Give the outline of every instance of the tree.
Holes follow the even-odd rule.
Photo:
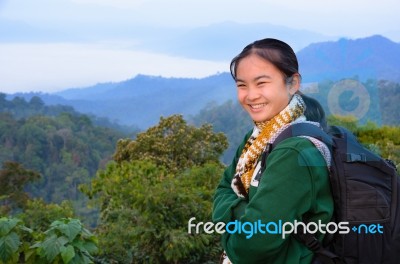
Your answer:
[[[117,140],[123,137],[123,134],[108,128],[94,126],[88,117],[82,115],[62,114],[56,117],[38,116],[32,116],[25,119],[16,120],[10,113],[1,113],[0,118],[0,164],[10,160],[22,164],[25,168],[36,171],[42,175],[42,180],[29,184],[24,187],[27,192],[34,197],[41,197],[47,202],[59,203],[67,199],[74,200],[74,207],[83,207],[84,197],[77,189],[78,184],[89,182],[99,168],[112,158]],[[40,99],[32,99],[29,105],[34,104],[40,105]]]
[[[36,231],[43,232],[49,227],[51,223],[59,219],[66,218],[71,218],[75,217],[74,210],[71,201],[64,201],[60,204],[56,204],[52,203],[48,204],[43,201],[43,199],[32,199],[28,200],[24,208],[24,211],[20,214],[18,216],[25,224]]]
[[[117,150],[114,156],[115,162],[109,163],[105,170],[99,170],[90,185],[82,185],[81,190],[91,198],[100,209],[100,224],[96,231],[99,237],[101,251],[99,258],[109,262],[128,263],[202,263],[208,261],[217,261],[220,253],[219,239],[217,235],[204,234],[188,235],[187,224],[190,218],[195,217],[201,221],[211,221],[212,197],[223,170],[219,157],[227,145],[226,137],[221,133],[213,133],[211,125],[204,125],[199,128],[187,125],[185,120],[179,114],[166,118],[161,118],[159,124],[138,135],[135,140],[126,139],[118,142]]]
[[[224,163],[229,164],[232,160],[238,147],[242,141],[245,134],[252,129],[254,124],[249,117],[248,113],[244,110],[240,104],[232,101],[228,101],[220,105],[211,104],[202,110],[195,116],[191,120],[198,126],[202,124],[208,123],[212,124],[214,131],[224,133],[227,137],[229,142],[229,146],[223,155],[222,160]]]
[[[96,231],[99,238],[99,244],[101,251],[99,258],[114,263],[192,263],[217,262],[220,251],[219,238],[218,234],[188,234],[188,221],[193,217],[202,222],[211,221],[212,197],[223,170],[221,165],[214,163],[207,163],[201,166],[196,166],[177,174],[168,173],[166,169],[148,161],[124,161],[120,163],[112,163],[107,166],[106,170],[100,171],[92,182],[91,187],[83,190],[92,197],[101,209],[101,222]]]
[[[38,180],[40,176],[37,172],[30,170],[25,169],[21,164],[14,162],[4,162],[2,170],[0,170],[0,213],[7,213],[13,210],[13,209],[22,208],[25,206],[29,198],[28,194],[24,190],[25,185],[30,182]]]
[[[43,101],[40,97],[36,96],[34,96],[30,99],[29,104],[33,110],[38,111],[36,112],[43,111],[43,109],[45,105]]]
[[[327,121],[328,125],[333,126],[340,126],[344,127],[354,133],[355,132],[357,131],[359,125],[358,122],[357,118],[353,116],[346,116],[330,115],[329,117],[328,115]]]
[[[202,165],[209,161],[218,162],[220,156],[228,145],[227,139],[223,133],[214,133],[210,124],[204,124],[199,128],[188,125],[181,115],[174,115],[167,118],[161,118],[158,125],[150,128],[146,131],[138,134],[135,140],[127,139],[119,140],[117,144],[117,148],[114,156],[114,160],[119,163],[123,161],[144,160],[150,160],[158,165],[162,165],[170,171],[175,172],[196,165]]]

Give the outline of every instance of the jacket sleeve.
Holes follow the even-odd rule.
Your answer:
[[[227,223],[238,216],[242,215],[244,211],[245,206],[247,205],[247,201],[243,199],[238,197],[236,193],[232,190],[231,185],[232,176],[236,171],[231,164],[225,171],[222,179],[220,183],[217,188],[214,198],[213,209],[213,222],[222,222]]]
[[[230,166],[227,167],[219,184],[214,195],[213,210],[212,218],[214,222],[222,222],[226,223],[232,220],[232,219],[236,219],[235,215],[242,215],[245,207],[248,202],[243,199],[238,197],[231,187],[231,182],[236,170],[236,165],[240,157],[242,151],[244,147],[245,143],[250,136],[253,131],[249,131],[246,135],[242,143],[238,148],[236,152],[235,156]]]
[[[250,197],[249,202],[239,199],[229,189],[228,185],[223,181],[224,190],[219,190],[220,194],[216,200],[218,211],[223,212],[219,218],[215,218],[216,221],[226,221],[239,220],[242,224],[246,222],[254,223],[260,220],[262,224],[272,223],[301,221],[303,215],[314,207],[316,185],[324,183],[318,183],[318,175],[327,178],[327,170],[321,154],[308,140],[297,138],[286,139],[286,145],[282,142],[268,157],[266,169],[263,174],[257,190]],[[289,235],[282,239],[282,234],[255,233],[250,237],[245,233],[236,232],[231,234],[224,232],[222,239],[222,244],[230,260],[234,263],[273,263],[277,256],[283,254],[289,254],[289,246],[295,242]]]

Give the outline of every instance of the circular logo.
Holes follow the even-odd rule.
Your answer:
[[[350,115],[360,119],[365,116],[369,109],[370,105],[370,96],[366,88],[359,81],[350,79],[346,79],[335,83],[331,89],[328,94],[328,106],[331,114],[337,115],[346,116]]]

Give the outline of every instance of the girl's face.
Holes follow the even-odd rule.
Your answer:
[[[277,68],[274,65],[255,54],[250,54],[250,55],[241,59],[237,65],[236,70],[236,80],[238,99],[243,108],[248,112],[253,121],[258,122],[268,121],[284,109],[288,105],[290,97],[299,89],[299,82],[298,75],[294,75],[292,84],[286,84],[283,73]]]

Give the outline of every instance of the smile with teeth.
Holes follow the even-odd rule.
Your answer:
[[[262,104],[249,104],[250,108],[255,109],[259,109],[265,106],[267,104],[264,103],[260,103]]]

